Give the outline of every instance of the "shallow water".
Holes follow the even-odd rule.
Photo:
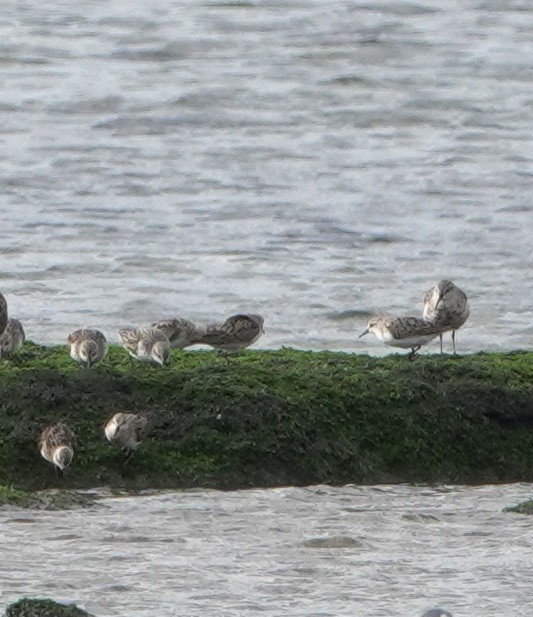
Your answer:
[[[284,615],[314,617],[418,617],[424,609],[437,605],[448,607],[455,617],[530,617],[533,606],[531,591],[532,517],[501,512],[504,507],[532,497],[533,485],[518,484],[480,487],[414,487],[410,486],[289,488],[226,492],[198,490],[106,499],[96,509],[64,512],[0,512],[1,536],[0,587],[3,591],[0,608],[24,595],[39,595],[77,603],[99,617],[247,616],[257,614],[272,617]]]
[[[100,327],[114,341],[116,328],[177,314],[204,321],[239,311],[258,311],[267,316],[267,332],[258,347],[292,346],[382,352],[382,346],[371,338],[356,340],[369,313],[376,310],[420,314],[423,293],[438,277],[451,276],[470,295],[473,311],[467,327],[459,335],[459,350],[531,348],[533,277],[530,242],[533,223],[531,196],[531,138],[533,6],[530,0],[365,1],[90,0],[68,1],[4,0],[0,25],[0,65],[2,72],[0,144],[0,288],[8,297],[12,313],[25,321],[29,338],[42,342],[62,342],[70,330],[86,325]]]

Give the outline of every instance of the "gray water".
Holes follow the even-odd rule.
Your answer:
[[[248,617],[255,614],[265,617],[420,617],[422,610],[439,605],[448,608],[455,617],[530,617],[533,610],[531,559],[533,547],[532,517],[502,512],[502,508],[531,497],[533,485],[518,484],[472,488],[447,486],[438,488],[401,486],[289,488],[225,492],[200,490],[106,499],[98,509],[66,512],[0,512],[0,587],[3,591],[0,608],[24,595],[38,595],[77,603],[99,617]]]
[[[330,0],[203,0],[3,0],[0,24],[0,255],[0,289],[7,295],[12,314],[23,319],[31,340],[60,343],[74,327],[98,326],[114,341],[116,328],[176,314],[206,322],[242,310],[265,314],[267,333],[258,345],[385,352],[372,337],[357,341],[369,313],[377,310],[420,315],[423,292],[442,276],[452,277],[469,295],[473,314],[459,338],[459,350],[531,348],[533,342],[532,189],[533,5],[529,0],[334,1]]]

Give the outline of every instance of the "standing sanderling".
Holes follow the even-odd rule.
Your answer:
[[[236,352],[242,350],[251,345],[264,333],[264,317],[254,314],[238,314],[228,318],[223,324],[216,324],[208,325],[203,332],[200,332],[194,342],[208,345],[218,350],[228,352]]]
[[[44,429],[41,433],[39,441],[39,449],[43,458],[54,465],[61,472],[72,463],[74,452],[74,446],[75,438],[71,429],[65,424],[60,422]]]
[[[25,333],[22,325],[20,321],[14,318],[9,318],[6,326],[3,332],[0,336],[0,358],[8,357],[19,349],[25,341]]]
[[[7,324],[8,319],[8,315],[7,302],[1,292],[0,294],[0,334],[2,334]]]
[[[359,337],[360,338],[370,332],[387,345],[403,348],[411,348],[411,352],[408,357],[412,359],[421,346],[426,344],[438,336],[442,329],[422,319],[415,317],[403,317],[377,316],[370,319],[365,330]]]
[[[168,338],[172,348],[177,348],[182,349],[194,343],[191,342],[198,336],[198,330],[194,323],[184,318],[177,318],[173,319],[163,320],[153,323],[151,327],[156,328],[164,332]]]
[[[118,412],[114,415],[105,426],[104,432],[108,441],[115,444],[129,456],[140,444],[145,435],[147,427],[148,421],[146,414],[135,414]]]
[[[470,314],[470,310],[466,294],[452,282],[448,280],[440,280],[436,285],[425,293],[424,300],[423,319],[442,328],[442,332],[452,330],[453,353],[456,354],[455,336],[456,330],[460,328],[466,321]],[[442,354],[442,333],[440,339]]]
[[[103,359],[106,355],[108,350],[106,338],[100,331],[91,329],[82,329],[72,332],[67,339],[67,343],[70,348],[70,356],[77,362],[85,364],[87,368]]]
[[[435,609],[430,609],[425,612],[422,616],[423,617],[452,617],[452,614],[448,611],[443,609],[437,608],[433,608]]]
[[[123,346],[133,358],[143,362],[153,362],[162,366],[168,363],[170,352],[170,343],[168,338],[164,332],[160,329],[151,327],[152,328],[123,329],[118,331]]]

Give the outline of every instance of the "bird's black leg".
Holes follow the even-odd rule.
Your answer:
[[[455,337],[456,331],[454,330],[452,330],[452,334],[453,350],[453,354],[456,355],[456,348]]]
[[[440,342],[440,350],[441,356],[443,353],[443,334],[441,333],[439,334]]]
[[[125,467],[129,464],[133,457],[134,451],[133,449],[127,449],[123,448],[122,451],[124,453],[123,466]]]
[[[416,353],[421,347],[421,345],[417,345],[419,346],[414,346],[411,348],[411,352],[408,356],[408,358],[410,361],[414,359]]]
[[[224,350],[219,350],[221,349],[217,350],[217,357],[219,358],[223,358],[226,362],[226,366],[228,366],[230,362],[230,356],[231,354]]]

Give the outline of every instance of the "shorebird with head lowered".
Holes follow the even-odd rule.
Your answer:
[[[4,296],[0,292],[0,334],[3,333],[8,321],[8,312],[7,303]]]
[[[71,463],[73,459],[75,438],[73,432],[66,424],[60,422],[44,429],[41,433],[39,441],[39,450],[43,458],[54,465],[62,473]]]
[[[193,344],[194,339],[198,336],[199,332],[195,324],[188,320],[183,318],[175,318],[173,319],[163,320],[153,323],[151,327],[159,329],[166,334],[172,348],[182,349]]]
[[[22,325],[20,321],[14,318],[9,318],[6,326],[3,332],[0,336],[0,358],[5,358],[10,356],[17,351],[21,347],[25,340],[25,333]]]
[[[432,324],[442,327],[442,332],[452,330],[453,353],[456,353],[455,335],[456,331],[466,322],[470,314],[470,310],[466,294],[450,280],[442,279],[426,292],[424,299],[423,319]],[[442,333],[440,339],[442,354]]]
[[[158,328],[151,327],[149,328],[136,328],[119,330],[119,336],[123,346],[128,352],[130,356],[142,362],[151,362],[163,366],[167,364],[169,359],[171,349],[169,340],[166,334]]]
[[[92,329],[82,329],[72,332],[67,339],[67,343],[70,349],[70,356],[77,362],[83,364],[88,368],[100,361],[106,356],[108,348],[106,338],[100,331]]]
[[[442,330],[430,323],[416,317],[375,316],[370,319],[365,330],[360,334],[359,339],[369,333],[373,333],[379,340],[390,346],[405,348],[410,348],[411,352],[408,357],[412,359],[417,351],[423,346],[438,336]]]
[[[107,440],[111,443],[113,443],[129,456],[134,452],[141,443],[147,432],[148,419],[146,414],[136,414],[117,412],[107,423],[104,430]]]
[[[195,343],[206,344],[218,350],[225,352],[238,352],[252,345],[264,332],[264,319],[261,315],[253,314],[238,314],[230,317],[221,324],[213,324],[206,326],[205,330],[198,335],[194,340]]]

